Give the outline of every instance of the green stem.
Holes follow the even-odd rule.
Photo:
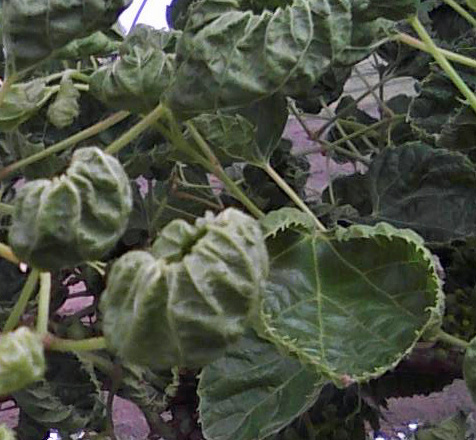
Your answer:
[[[37,333],[41,336],[45,336],[48,331],[49,312],[51,289],[51,275],[48,271],[40,274],[40,287],[38,297],[38,304],[37,327]]]
[[[109,375],[113,373],[114,368],[114,364],[108,359],[102,356],[89,352],[82,352],[76,354],[81,360],[92,363],[94,367],[101,371],[103,373]]]
[[[120,122],[129,116],[129,112],[124,111],[120,111],[97,123],[56,144],[53,145],[38,153],[16,162],[0,170],[0,180],[4,179],[8,176],[26,166],[33,164],[52,155],[60,152],[78,143],[96,135],[116,124]]]
[[[288,196],[299,208],[310,216],[314,221],[318,229],[322,232],[327,232],[326,228],[318,219],[315,215],[299,196],[288,184],[272,167],[269,163],[263,168],[266,172],[272,179]]]
[[[192,136],[208,160],[211,166],[210,171],[214,173],[224,184],[233,196],[243,204],[256,218],[260,218],[264,217],[264,213],[248,198],[236,184],[226,173],[223,169],[217,158],[207,143],[200,134],[193,124],[189,122],[187,126]]]
[[[21,262],[15,255],[10,247],[2,243],[0,243],[0,257],[5,259],[9,261],[14,264],[19,265]]]
[[[459,348],[466,349],[469,345],[469,343],[459,338],[454,336],[447,333],[442,330],[440,330],[437,335],[438,340],[447,344],[458,347]]]
[[[393,40],[401,42],[407,45],[428,53],[430,53],[430,50],[425,43],[407,34],[403,33],[397,33],[393,38]],[[438,47],[439,52],[444,55],[447,59],[469,67],[476,68],[476,60],[472,58],[464,56],[448,50],[444,49]]]
[[[160,103],[156,108],[149,113],[143,118],[135,125],[106,148],[105,152],[112,155],[117,153],[135,139],[155,122],[163,116],[165,112],[164,106]]]
[[[6,96],[11,87],[12,86],[16,79],[16,75],[12,75],[12,76],[6,78],[2,85],[1,89],[0,90],[0,108]]]
[[[39,270],[33,269],[30,273],[23,287],[19,297],[6,322],[3,328],[3,332],[12,331],[17,325],[26,308],[27,304],[31,297],[34,292],[39,276]]]
[[[476,21],[475,17],[460,5],[454,0],[443,0],[445,3],[451,7],[464,18],[474,27],[476,27]]]
[[[13,215],[15,208],[14,206],[6,203],[0,202],[0,214],[7,215]]]
[[[45,339],[45,347],[50,350],[62,352],[75,352],[90,351],[106,349],[107,348],[106,341],[104,337],[96,337],[85,339],[79,340],[75,340],[58,338],[49,334]]]
[[[465,98],[467,99],[473,110],[476,114],[476,95],[471,90],[445,57],[439,50],[416,15],[408,20],[409,22],[422,40],[427,46],[431,54],[435,60],[443,70],[450,78],[454,84]]]

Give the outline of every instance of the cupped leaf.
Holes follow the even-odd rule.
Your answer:
[[[152,252],[134,251],[125,254],[113,265],[106,289],[101,298],[101,307],[104,314],[103,329],[109,347],[128,362],[153,367],[171,367],[175,365],[193,367],[205,365],[222,355],[227,346],[243,334],[258,306],[264,281],[268,272],[268,257],[260,226],[255,220],[235,209],[230,208],[215,216],[210,213],[191,225],[182,220],[174,220],[163,229],[154,243]]]
[[[41,179],[28,182],[21,190],[16,199],[12,225],[9,231],[9,241],[16,255],[33,267],[50,271],[76,265],[84,261],[99,259],[114,246],[125,231],[132,206],[131,190],[128,178],[119,162],[113,157],[104,153],[95,146],[75,150],[70,166],[62,177],[51,180]]]
[[[72,79],[66,76],[61,80],[60,88],[53,103],[50,104],[47,114],[48,120],[56,127],[60,129],[71,125],[78,116],[80,111],[78,100],[80,96],[80,92],[75,88]]]
[[[5,131],[9,131],[13,130],[36,114],[47,101],[52,93],[43,80],[34,80],[27,83],[22,83],[14,84],[7,92],[0,108],[0,130]]]
[[[47,58],[53,51],[61,48],[76,38],[86,37],[96,31],[109,28],[117,19],[120,13],[130,4],[130,0],[32,0],[4,0],[2,4],[3,26],[2,25],[4,47],[5,47],[10,74],[30,67]]]
[[[198,392],[200,399],[199,409],[200,419],[204,435],[207,440],[258,440],[268,437],[286,426],[310,407],[316,400],[325,382],[321,376],[301,364],[298,360],[281,354],[274,345],[257,337],[253,332],[249,331],[245,336],[227,350],[224,356],[203,369],[199,379]]]
[[[147,25],[138,25],[128,36],[120,48],[120,56],[115,61],[100,68],[90,78],[90,92],[100,100],[110,107],[118,109],[124,109],[137,112],[145,112],[149,111],[158,105],[162,95],[169,85],[174,76],[175,68],[173,62],[174,56],[165,52],[165,46],[171,43],[164,36],[164,31],[155,30]]]
[[[348,229],[338,228],[330,238],[312,233],[297,233],[292,230],[281,233],[268,241],[271,263],[271,271],[262,308],[263,334],[334,380],[340,386],[353,381],[364,381],[380,376],[400,362],[413,348],[420,337],[439,326],[443,310],[443,293],[432,256],[423,244],[423,240],[411,230],[398,230],[387,224],[381,223],[375,227],[353,226]]]
[[[21,327],[14,331],[0,335],[0,396],[6,396],[31,384],[42,379],[45,372],[45,362],[43,344],[40,337],[34,333],[27,327]]]
[[[178,68],[175,81],[167,97],[168,104],[180,114],[190,114],[242,107],[258,101],[279,91],[292,96],[300,96],[306,93],[328,70],[332,62],[351,42],[351,6],[349,0],[295,0],[291,6],[271,12],[265,9],[259,16],[247,11],[241,11],[239,2],[235,0],[206,0],[192,5],[188,11],[189,17],[182,37],[177,47],[177,58]]]

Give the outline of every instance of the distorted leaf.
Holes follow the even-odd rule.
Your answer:
[[[53,2],[49,0],[4,0],[2,4],[3,22],[3,40],[10,72],[10,74],[29,68],[51,55],[53,51],[61,48],[76,38],[86,37],[96,31],[109,28],[117,19],[120,13],[130,4],[130,0],[81,0],[73,2],[66,0],[57,0]]]
[[[152,252],[140,251],[128,252],[115,262],[109,275],[107,287],[101,298],[101,307],[104,315],[103,328],[109,348],[126,360],[136,364],[159,368],[168,368],[176,365],[192,367],[205,365],[220,356],[229,344],[234,342],[242,335],[249,323],[249,319],[256,311],[268,269],[268,256],[259,224],[252,218],[232,207],[215,216],[209,213],[192,225],[180,220],[174,220],[163,229],[153,245]]]
[[[163,45],[168,45],[168,40],[163,37],[165,31],[157,30],[145,25],[140,25],[135,27],[120,47],[120,57],[111,63],[105,65],[93,73],[90,80],[90,92],[107,105],[113,108],[122,109],[138,112],[148,112],[158,105],[162,95],[167,88],[175,75],[174,56],[165,52]]]
[[[204,435],[209,440],[260,440],[274,434],[304,412],[314,403],[325,381],[321,376],[303,366],[298,360],[281,354],[274,345],[257,337],[253,332],[249,332],[226,351],[224,356],[203,369],[199,379],[198,392],[200,399],[199,412]]]
[[[432,256],[423,244],[423,240],[411,230],[398,230],[387,224],[381,223],[374,227],[352,226],[347,229],[337,228],[331,237],[288,230],[267,241],[271,260],[271,271],[262,308],[262,318],[264,335],[332,379],[341,386],[353,381],[364,381],[380,376],[397,365],[412,349],[423,334],[439,326],[443,311],[443,294]]]
[[[114,40],[101,31],[98,31],[84,38],[75,39],[59,50],[55,52],[54,56],[58,59],[70,59],[74,60],[87,58],[91,56],[102,56],[116,52],[119,48],[120,44],[118,41]]]
[[[54,101],[50,105],[47,112],[48,120],[56,127],[60,129],[71,125],[80,112],[80,107],[78,101],[80,93],[75,87],[73,82],[69,76],[64,76],[61,82],[59,90]]]
[[[8,396],[13,392],[17,391],[33,383],[42,379],[45,372],[45,362],[43,344],[39,336],[26,327],[20,327],[14,331],[0,334],[0,396]]]

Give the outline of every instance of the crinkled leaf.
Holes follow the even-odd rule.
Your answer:
[[[260,226],[255,220],[238,210],[230,208],[215,216],[209,213],[191,225],[182,220],[174,220],[163,229],[154,243],[151,252],[133,251],[127,253],[114,263],[108,278],[107,288],[101,297],[101,307],[104,316],[103,329],[109,347],[125,360],[140,365],[159,368],[168,368],[176,365],[192,367],[203,366],[221,356],[229,344],[233,343],[243,334],[258,306],[264,281],[268,272],[268,257]]]
[[[411,230],[398,230],[387,224],[381,223],[375,227],[353,226],[347,229],[338,228],[330,238],[310,233],[283,232],[267,242],[272,264],[262,309],[262,321],[264,335],[327,375],[340,385],[353,381],[364,381],[380,376],[397,365],[412,349],[423,334],[438,327],[443,313],[443,293],[432,256],[423,244],[423,240]]]
[[[375,0],[352,0],[352,9],[355,20],[360,21],[370,21],[379,18],[384,18],[396,21],[402,20],[416,13],[420,2],[420,0],[395,0],[391,1]]]
[[[127,37],[120,49],[120,56],[115,61],[100,68],[90,78],[90,92],[107,105],[113,108],[122,109],[138,112],[147,112],[157,106],[163,93],[168,87],[175,74],[174,55],[164,52],[164,45],[170,44],[163,36],[165,31],[155,30],[145,25],[138,25]]]
[[[0,396],[6,396],[31,384],[42,379],[45,372],[45,362],[43,344],[40,337],[26,327],[21,327],[12,332],[0,334]]]
[[[75,88],[72,79],[65,75],[61,82],[59,90],[54,101],[50,105],[47,112],[48,120],[56,127],[60,129],[71,125],[78,116],[80,111],[78,100],[80,96],[80,92]]]
[[[228,349],[224,356],[203,369],[199,380],[198,393],[200,399],[199,412],[204,435],[207,440],[259,440],[274,434],[308,409],[315,401],[324,383],[323,377],[305,367],[296,359],[281,354],[272,343],[261,340],[251,330],[239,341]]]
[[[130,4],[130,0],[20,0],[6,0],[2,2],[3,24],[3,41],[11,74],[18,71],[31,67],[51,55],[53,51],[61,48],[73,40],[87,36],[96,31],[109,28],[117,19],[120,13]]]
[[[60,59],[70,59],[74,60],[87,58],[91,56],[97,56],[106,55],[118,51],[120,44],[119,42],[111,38],[101,31],[98,31],[84,38],[81,38],[74,40],[61,49],[55,52],[55,58]]]
[[[261,221],[265,238],[275,237],[280,232],[290,229],[303,229],[308,232],[314,230],[315,224],[310,216],[299,209],[289,207],[285,207],[278,210],[269,212]]]
[[[166,14],[167,22],[170,28],[177,29],[184,29],[185,25],[188,18],[189,8],[192,3],[198,0],[172,0],[169,5],[166,9]]]
[[[32,117],[46,102],[51,95],[50,91],[43,80],[34,80],[30,82],[14,84],[8,91],[0,107],[0,130],[5,131],[11,131]]]
[[[235,0],[206,0],[191,6],[189,18],[182,37],[177,47],[177,57],[178,67],[176,79],[167,99],[172,108],[180,113],[190,114],[214,111],[221,109],[241,107],[260,100],[279,91],[292,96],[299,96],[306,93],[322,76],[336,58],[351,42],[351,9],[349,0],[295,0],[291,6],[271,12],[266,10],[259,16],[239,9],[239,2]]]

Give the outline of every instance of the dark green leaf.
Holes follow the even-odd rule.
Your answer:
[[[415,436],[417,440],[465,440],[472,437],[466,436],[468,426],[467,421],[467,415],[462,412],[458,412],[457,414],[443,421],[437,426],[428,428],[424,428],[418,431]]]
[[[305,368],[298,360],[282,355],[274,345],[260,339],[252,332],[248,332],[241,340],[227,350],[223,357],[203,369],[200,378],[198,392],[200,399],[199,413],[204,435],[207,440],[259,440],[277,432],[305,411],[313,404],[324,384],[324,380],[318,374]]]
[[[412,15],[416,14],[420,1],[421,0],[394,0],[390,2],[383,0],[352,0],[352,9],[355,20],[360,21],[370,21],[379,18],[384,18],[396,21],[402,20]]]
[[[413,348],[421,335],[440,326],[443,309],[443,294],[432,255],[423,245],[423,240],[411,230],[398,230],[387,224],[381,223],[375,227],[353,226],[347,229],[338,228],[330,238],[310,233],[283,232],[267,242],[272,264],[262,311],[263,331],[266,336],[331,378],[340,386],[353,381],[366,381],[373,377],[378,377],[396,366]]]
[[[102,67],[91,76],[90,87],[90,92],[107,105],[113,108],[122,109],[138,112],[147,112],[157,106],[163,93],[168,87],[175,74],[175,68],[173,62],[174,56],[163,51],[169,43],[169,38],[163,35],[167,32],[157,30],[145,25],[138,25],[128,36],[120,48],[120,57],[113,62]]]
[[[117,19],[119,14],[130,4],[130,0],[58,0],[53,2],[49,0],[4,0],[2,4],[3,20],[3,39],[10,71],[10,74],[29,68],[51,55],[53,51],[61,48],[73,40],[87,36],[96,31],[109,28]]]
[[[61,49],[55,52],[54,56],[58,59],[70,59],[74,60],[87,58],[91,56],[103,56],[118,51],[120,43],[106,35],[105,33],[99,31],[92,34],[87,37],[74,40]]]

